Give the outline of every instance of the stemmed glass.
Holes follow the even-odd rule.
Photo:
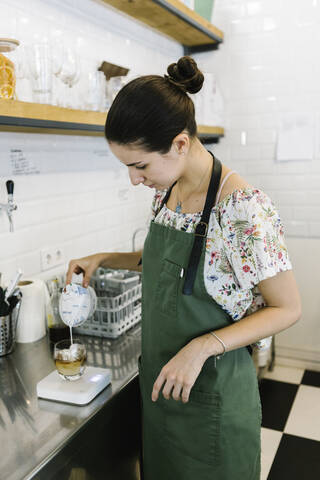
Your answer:
[[[76,99],[74,98],[73,91],[71,93],[71,88],[78,82],[81,74],[79,58],[75,51],[70,47],[66,47],[64,50],[63,61],[61,70],[58,75],[61,80],[65,86],[63,90],[65,95],[63,95],[62,102],[62,106],[72,108],[76,102]]]
[[[63,96],[62,88],[63,90],[63,85],[59,77],[61,72],[63,63],[64,55],[64,46],[62,41],[56,40],[54,43],[54,47],[52,50],[53,75],[53,95],[52,104],[62,106],[61,96]]]

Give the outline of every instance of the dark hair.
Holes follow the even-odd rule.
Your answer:
[[[113,102],[108,113],[105,128],[105,135],[107,140],[122,145],[128,145],[133,144],[141,146],[147,151],[152,152],[156,151],[165,154],[170,150],[174,138],[185,129],[192,138],[196,135],[197,129],[195,118],[195,111],[193,102],[187,93],[196,93],[201,89],[204,79],[202,72],[198,68],[196,63],[190,56],[184,56],[179,59],[177,63],[170,64],[167,69],[168,75],[161,76],[157,75],[141,76],[131,81],[120,90]]]

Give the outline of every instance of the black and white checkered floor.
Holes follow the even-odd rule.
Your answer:
[[[261,480],[289,480],[320,479],[320,372],[279,366],[275,365],[272,372],[267,371],[263,373],[262,378],[259,382],[259,387],[262,406],[262,420],[261,441],[262,445],[261,462]]]

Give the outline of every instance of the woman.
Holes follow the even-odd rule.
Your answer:
[[[260,449],[261,406],[255,367],[247,347],[252,344],[259,348],[270,336],[291,326],[301,317],[300,299],[284,240],[280,218],[268,196],[250,185],[206,150],[197,138],[193,102],[186,92],[195,93],[201,89],[204,77],[191,57],[182,57],[177,63],[169,65],[166,76],[143,76],[128,83],[118,94],[109,111],[105,131],[112,152],[127,167],[133,185],[143,184],[156,190],[153,205],[153,216],[143,250],[142,351],[139,367],[143,414],[143,471],[145,480],[260,480]],[[66,282],[71,282],[72,273],[84,272],[84,285],[88,284],[93,271],[99,266],[137,270],[141,253],[104,253],[70,261]]]

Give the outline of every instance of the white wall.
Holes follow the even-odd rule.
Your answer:
[[[0,175],[0,203],[7,201],[5,182],[10,177],[15,183],[14,199],[19,208],[14,214],[14,233],[9,233],[9,224],[5,215],[0,212],[0,271],[3,275],[2,280],[5,285],[18,267],[23,269],[25,277],[41,275],[40,249],[57,245],[65,251],[65,265],[70,259],[101,251],[131,251],[133,230],[145,226],[151,205],[152,191],[141,186],[131,187],[126,168],[110,155],[106,156],[104,170],[92,170],[92,166],[98,157],[109,151],[104,137],[2,133],[0,135],[0,170],[10,165],[10,150],[18,146],[22,149],[29,163],[35,167],[39,166],[52,173],[27,175]],[[78,46],[85,66],[103,60],[127,67],[140,74],[153,73],[165,74],[167,65],[182,55],[182,46],[118,13],[104,4],[90,0],[73,1],[59,0],[33,0],[26,2],[15,0],[1,0],[0,36],[18,38],[22,45],[42,36],[52,39],[59,35]],[[68,171],[68,161],[74,165],[75,158],[79,160],[79,171]],[[143,235],[139,234],[137,238],[137,246],[142,243]]]
[[[320,108],[320,69],[318,60],[320,45],[319,23],[320,19],[320,0],[315,0],[215,0],[212,23],[225,32],[224,42],[216,53],[199,53],[196,57],[200,67],[209,72],[215,73],[225,98],[226,118],[226,136],[214,149],[217,156],[230,167],[234,168],[253,185],[264,190],[273,199],[279,210],[284,224],[287,244],[302,297],[303,307],[303,318],[294,326],[276,336],[277,360],[291,364],[309,366],[320,370],[320,301],[318,276],[320,267],[320,153],[319,130]],[[305,113],[310,114],[314,125],[314,154],[312,160],[278,163],[275,158],[278,128],[283,114],[290,112],[296,114]],[[246,135],[246,144],[240,143]]]

